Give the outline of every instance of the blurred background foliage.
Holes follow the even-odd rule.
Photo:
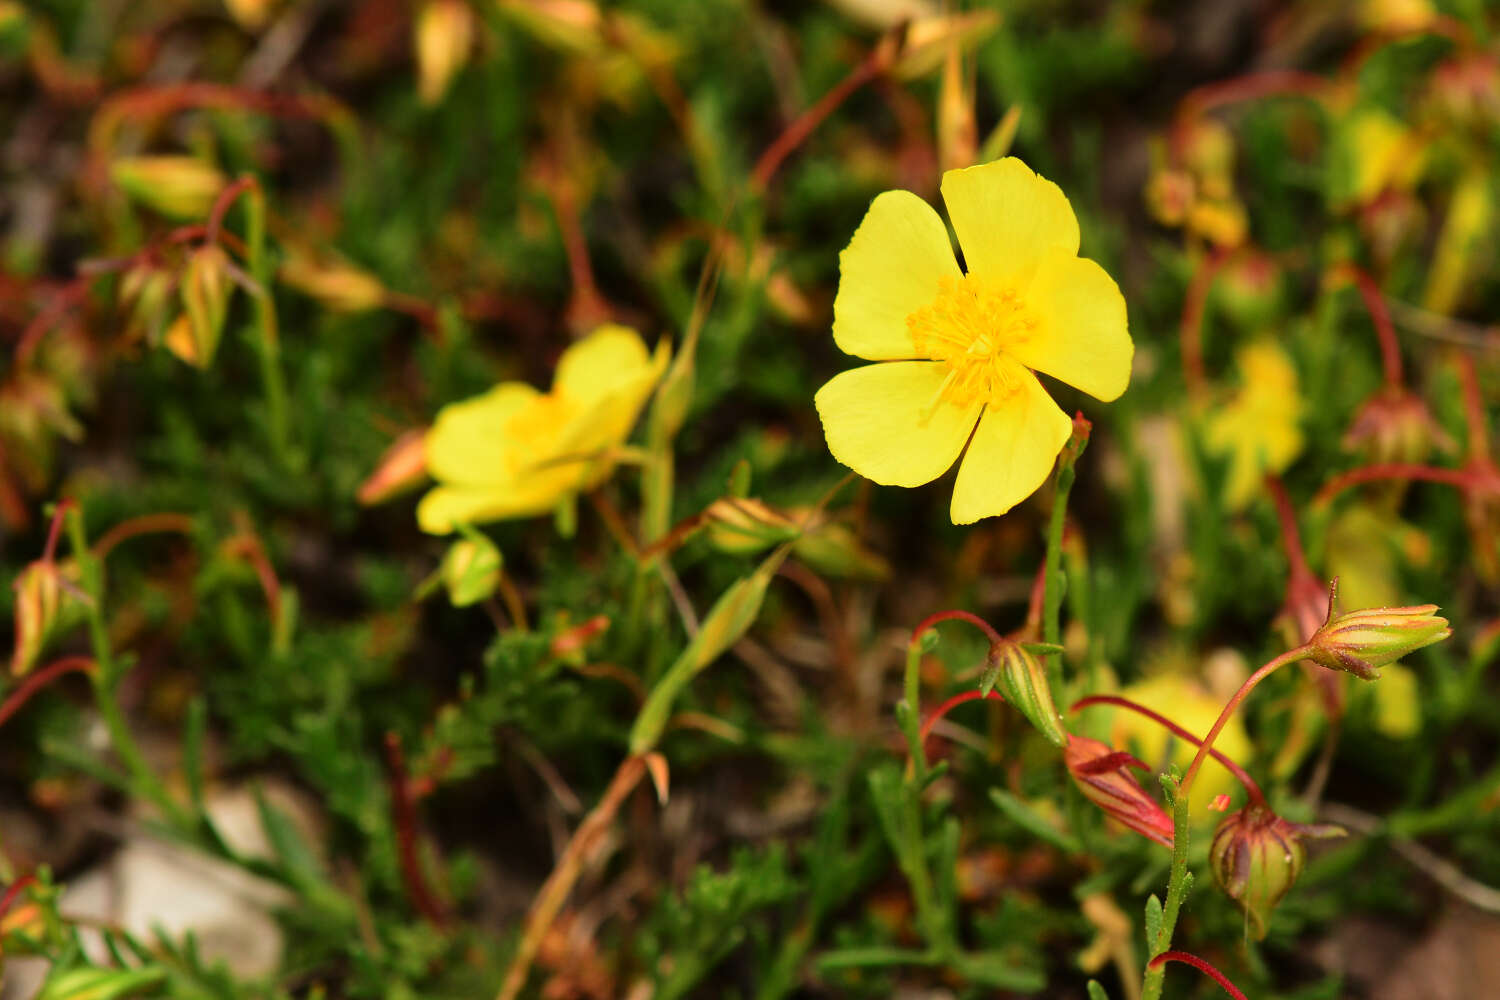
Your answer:
[[[1496,644],[1500,483],[1485,430],[1496,401],[1495,157],[1500,118],[1496,14],[1479,0],[1227,3],[655,0],[43,0],[0,7],[0,534],[19,650],[5,692],[0,828],[5,883],[36,879],[0,902],[7,997],[481,997],[499,991],[544,878],[571,857],[576,883],[536,942],[525,994],[551,997],[1082,996],[1089,976],[1132,998],[1146,954],[1137,914],[1166,878],[1167,852],[1090,814],[1046,742],[994,706],[963,708],[931,744],[947,765],[918,804],[917,862],[898,836],[904,752],[891,717],[911,625],[951,606],[1018,628],[1042,554],[1048,495],[971,528],[947,522],[948,491],[848,484],[826,451],[810,398],[844,362],[828,335],[839,253],[877,192],[903,187],[935,201],[940,170],[1012,152],[1069,194],[1090,255],[1121,281],[1137,353],[1130,392],[1106,408],[1063,387],[1058,402],[1095,422],[1070,509],[1061,705],[1082,694],[1124,690],[1200,732],[1253,666],[1297,641],[1336,575],[1347,606],[1441,603],[1456,637],[1359,687],[1284,671],[1252,699],[1233,750],[1287,809],[1344,823],[1352,836],[1319,849],[1262,942],[1206,883],[1193,896],[1178,937],[1258,997],[1486,995],[1477,956],[1495,939],[1499,700],[1487,672]],[[626,323],[692,360],[690,408],[668,447],[667,533],[638,516],[650,490],[635,463],[558,515],[485,526],[498,566],[466,607],[442,587],[448,542],[419,532],[408,487],[421,478],[420,432],[442,407],[514,378],[544,387],[563,348],[604,321]],[[564,845],[620,778],[640,706],[716,599],[760,566],[764,599],[664,720],[658,795],[632,783],[596,836]],[[207,855],[254,881],[212,920],[130,908],[132,876],[192,890]],[[974,684],[985,646],[956,627],[922,660],[922,692],[934,702]],[[1087,710],[1082,728],[1163,768],[1183,747],[1104,709]],[[911,865],[934,871],[942,948],[912,906]],[[812,510],[814,527],[767,563],[777,527]],[[75,887],[108,876],[114,903],[88,915]],[[168,860],[149,877],[128,866],[138,845]],[[49,547],[50,505],[66,497],[63,540]],[[1174,971],[1173,996],[1214,992]]]

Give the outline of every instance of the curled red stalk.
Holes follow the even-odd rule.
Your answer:
[[[968,702],[982,699],[1004,701],[1003,697],[996,691],[981,692],[975,688],[950,697],[930,713],[921,726],[919,740],[924,750],[928,738],[936,723],[955,707]]]
[[[1367,271],[1351,263],[1342,264],[1341,270],[1354,280],[1373,324],[1380,344],[1384,377],[1387,386],[1401,386],[1404,382],[1403,365],[1397,336],[1388,307],[1378,286]]]
[[[92,658],[81,656],[69,656],[53,662],[26,677],[0,706],[0,726],[10,719],[36,692],[45,687],[58,677],[73,671],[88,671],[94,669],[96,665]]]
[[[1202,746],[1203,741],[1170,719],[1145,706],[1126,698],[1112,695],[1094,695],[1077,700],[1070,708],[1070,713],[1094,705],[1111,705],[1133,711],[1155,722],[1176,736],[1198,746]],[[1210,748],[1209,754],[1234,775],[1246,789],[1251,802],[1264,805],[1265,799],[1260,787],[1249,774],[1229,757],[1216,749]]]
[[[1216,277],[1237,251],[1229,248],[1215,249],[1199,266],[1186,292],[1179,327],[1179,344],[1185,382],[1191,394],[1196,397],[1203,392],[1206,382],[1202,344],[1202,325],[1208,296]]]
[[[1320,75],[1293,70],[1267,70],[1201,86],[1191,91],[1182,99],[1171,131],[1170,142],[1173,159],[1180,162],[1185,152],[1193,122],[1208,111],[1228,104],[1274,96],[1300,96],[1320,99],[1330,82]]]
[[[997,644],[1003,641],[1003,637],[985,620],[969,612],[957,609],[950,609],[935,613],[922,620],[913,630],[911,642],[916,643],[926,631],[940,622],[948,620],[961,620],[967,622],[984,631],[992,644]]]
[[[11,883],[0,897],[0,917],[8,912],[19,896],[24,890],[35,884],[37,880],[33,874],[29,874],[19,877]]]
[[[1179,962],[1193,967],[1215,981],[1226,993],[1237,1000],[1247,1000],[1246,996],[1221,972],[1213,965],[1193,954],[1181,951],[1168,951],[1155,956],[1148,964],[1148,969],[1153,970],[1159,969],[1168,962]]]

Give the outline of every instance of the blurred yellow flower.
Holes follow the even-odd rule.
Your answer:
[[[905,190],[879,194],[840,259],[841,279],[834,307],[833,336],[841,351],[877,363],[840,373],[822,387],[814,397],[830,450],[837,460],[879,484],[915,487],[940,477],[963,453],[949,514],[956,524],[1004,513],[1041,486],[1071,432],[1072,422],[1043,389],[1034,370],[1059,379],[1107,402],[1126,390],[1133,351],[1123,298],[1115,282],[1096,262],[1078,257],[1079,225],[1063,192],[1013,157],[943,174],[942,192],[969,270],[959,270],[944,222],[924,200]]]
[[[1272,342],[1262,341],[1242,347],[1236,356],[1242,382],[1239,392],[1208,420],[1205,442],[1210,451],[1228,458],[1229,467],[1224,500],[1230,510],[1242,509],[1257,494],[1266,473],[1282,473],[1300,453],[1304,442],[1300,420],[1304,405],[1300,396],[1296,369],[1283,350]]]
[[[455,530],[455,525],[544,514],[570,495],[596,487],[612,472],[616,449],[623,443],[666,366],[669,352],[664,341],[652,356],[635,330],[606,324],[566,350],[559,361],[551,391],[544,394],[523,382],[504,382],[483,395],[443,407],[425,440],[426,465],[438,485],[424,496],[416,511],[420,527],[429,533],[442,534]]]

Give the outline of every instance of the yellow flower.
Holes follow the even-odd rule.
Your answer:
[[[1117,285],[1096,262],[1078,257],[1079,227],[1064,193],[1013,157],[943,174],[942,191],[969,270],[959,270],[944,222],[926,202],[908,191],[879,194],[840,259],[841,279],[834,307],[833,337],[841,351],[877,363],[835,375],[814,397],[830,450],[837,460],[879,484],[915,487],[944,474],[968,445],[959,469],[950,514],[960,524],[1004,513],[1041,486],[1071,432],[1072,422],[1045,392],[1033,371],[1045,373],[1107,402],[1120,396],[1128,383],[1133,347],[1127,329],[1125,302]]]
[[[1238,351],[1237,360],[1243,387],[1229,403],[1210,417],[1206,430],[1207,449],[1229,459],[1228,478],[1225,487],[1225,504],[1232,510],[1242,509],[1259,491],[1265,473],[1282,473],[1301,452],[1304,440],[1299,424],[1303,407],[1296,370],[1283,350],[1271,341],[1250,344]]]
[[[569,495],[592,489],[607,478],[614,465],[614,450],[624,442],[667,363],[669,354],[664,342],[652,357],[635,330],[606,324],[566,350],[559,361],[551,391],[544,394],[523,382],[504,382],[483,395],[442,408],[425,440],[426,468],[439,483],[420,502],[416,513],[422,530],[436,534],[452,532],[455,525],[544,514]]]

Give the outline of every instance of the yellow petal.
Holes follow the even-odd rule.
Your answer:
[[[1026,366],[1057,378],[1107,403],[1119,397],[1128,384],[1134,347],[1127,329],[1126,303],[1115,281],[1094,261],[1056,252],[1044,258],[1025,296],[1038,327],[1027,340],[1007,345],[1007,351]]]
[[[536,516],[548,512],[570,491],[569,486],[576,484],[576,477],[544,477],[528,476],[501,487],[466,487],[438,486],[427,493],[417,506],[417,518],[421,530],[433,534],[445,534],[453,531],[458,523],[476,524],[499,519]]]
[[[601,372],[586,379],[581,374],[582,364],[565,372],[561,362],[559,368],[559,384],[566,374],[569,385],[588,384],[607,387],[607,391],[579,392],[577,397],[568,394],[569,399],[578,398],[582,404],[564,426],[558,428],[554,450],[561,454],[571,455],[597,452],[622,444],[626,439],[670,360],[670,352],[664,341],[652,356],[647,358],[642,344],[640,355],[618,348],[617,368],[608,372]],[[609,361],[609,352],[601,348],[593,351],[586,361],[591,365]]]
[[[938,292],[940,278],[960,278],[946,226],[931,206],[911,192],[896,190],[878,195],[840,258],[840,282],[834,306],[833,334],[837,346],[846,353],[870,360],[910,359],[916,356],[905,318],[917,309],[930,304]]]
[[[567,396],[591,399],[629,384],[652,364],[647,349],[638,332],[620,325],[606,323],[569,347],[559,360],[554,377],[553,391]]]
[[[1007,157],[987,164],[944,172],[941,188],[968,270],[993,282],[1025,288],[1043,257],[1053,250],[1076,256],[1080,240],[1078,224],[1067,198],[1057,185],[1040,177],[1017,158]]]
[[[875,364],[839,373],[819,390],[814,399],[833,458],[865,477],[883,485],[918,486],[937,478],[953,464],[978,419],[982,403],[959,408],[938,397],[949,369],[943,363],[910,361]]]
[[[1057,455],[1072,433],[1072,423],[1029,371],[1021,374],[1019,390],[1001,405],[987,407],[960,465],[951,506],[951,518],[954,524],[968,524],[984,517],[1002,515],[1039,488],[1049,475]]]
[[[505,382],[479,396],[446,406],[439,413],[425,440],[427,468],[434,478],[455,483],[480,483],[507,478],[510,470],[518,461],[518,448],[523,444],[504,431],[505,426],[543,397],[534,387],[520,382]]]

